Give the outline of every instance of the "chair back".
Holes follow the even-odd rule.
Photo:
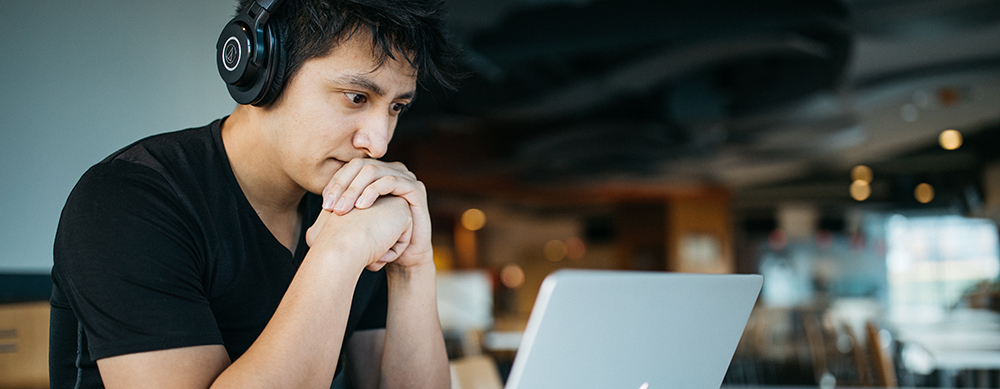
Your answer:
[[[892,388],[898,387],[896,373],[894,363],[891,352],[883,347],[882,337],[880,329],[873,321],[867,321],[866,326],[867,343],[870,358],[876,383],[879,387]]]

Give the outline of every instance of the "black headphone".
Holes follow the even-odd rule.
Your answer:
[[[221,76],[226,82],[231,96],[240,104],[266,105],[274,100],[281,90],[285,63],[285,55],[278,29],[274,22],[268,23],[270,16],[283,0],[255,0],[250,6],[238,13],[224,28],[217,43],[217,65]]]

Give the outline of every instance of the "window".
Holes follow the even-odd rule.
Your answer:
[[[888,301],[893,318],[898,321],[918,321],[934,320],[956,304],[966,292],[982,281],[994,281],[1000,273],[1000,263],[997,227],[991,220],[974,219],[957,216],[907,217],[895,214],[886,221],[887,246],[886,261],[889,292]]]

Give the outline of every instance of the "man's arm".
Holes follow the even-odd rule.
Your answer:
[[[375,261],[396,242],[411,223],[406,201],[397,198],[388,197],[380,200],[369,209],[343,216],[333,216],[325,211],[309,231],[310,249],[276,311],[260,336],[238,360],[231,364],[223,346],[199,346],[124,355],[97,360],[103,380],[107,388],[230,388],[307,388],[328,387],[335,373],[355,285],[362,269]]]
[[[430,275],[430,288],[419,283],[420,275],[416,274],[404,278],[397,268],[387,267],[389,279],[389,307],[387,329],[356,331],[347,342],[347,365],[355,387],[361,389],[418,387],[425,388],[439,388],[448,387],[450,380],[446,353],[437,313],[433,275]]]
[[[423,388],[439,388],[448,387],[450,380],[446,353],[433,294],[433,275],[430,276],[431,288],[419,284],[420,275],[414,274],[408,278],[401,278],[396,269],[387,266],[389,277],[389,307],[387,329],[356,331],[347,342],[347,365],[355,387],[361,389],[418,387]]]
[[[451,385],[447,356],[436,305],[435,267],[432,261],[418,266],[405,267],[399,266],[387,266],[389,308],[387,316],[385,348],[382,361],[382,378],[379,388],[447,388]]]
[[[223,345],[207,345],[154,351],[117,356],[98,360],[103,382],[107,388],[169,387],[174,388],[207,388],[218,375],[231,364],[228,355]]]
[[[324,193],[329,204],[341,204],[346,206],[332,210],[338,214],[348,214],[354,208],[363,209],[380,196],[399,196],[408,202],[412,218],[412,228],[409,244],[393,262],[385,264],[388,286],[388,309],[385,336],[378,382],[380,388],[446,388],[451,385],[447,356],[437,311],[435,273],[431,240],[431,225],[424,185],[400,162],[388,163],[371,159],[357,159],[350,162],[336,173]],[[360,372],[359,376],[372,376]]]
[[[380,380],[382,358],[384,349],[386,329],[375,329],[355,331],[347,341],[345,357],[345,368],[350,375],[350,379],[353,386],[358,389],[372,389],[377,388]]]

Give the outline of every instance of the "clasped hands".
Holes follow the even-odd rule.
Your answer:
[[[331,241],[353,245],[364,254],[366,268],[374,272],[391,263],[396,266],[407,267],[433,263],[431,241],[431,226],[424,185],[401,162],[385,162],[368,158],[358,158],[352,160],[339,169],[323,191],[323,209],[315,222],[306,233],[306,242],[312,250]],[[346,239],[329,239],[339,234]]]

